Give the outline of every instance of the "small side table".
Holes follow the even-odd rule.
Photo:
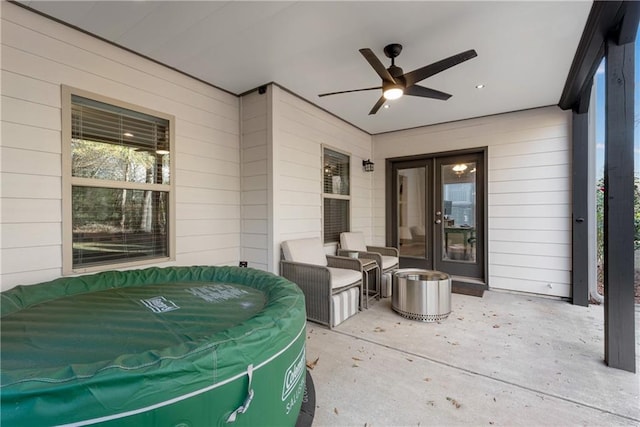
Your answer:
[[[368,303],[370,298],[379,298],[380,292],[380,270],[378,265],[376,261],[367,259],[361,259],[363,271],[363,286],[362,293],[364,293],[363,302],[363,307],[368,309]],[[372,276],[375,287],[375,289],[371,295],[369,292],[369,287],[372,280]]]

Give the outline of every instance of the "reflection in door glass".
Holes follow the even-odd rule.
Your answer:
[[[442,228],[443,244],[442,259],[449,261],[476,262],[476,162],[442,165],[442,205],[439,211],[442,215]]]
[[[398,198],[397,202],[398,210],[398,244],[400,256],[419,257],[424,259],[426,252],[425,242],[427,237],[425,227],[425,167],[420,167],[416,168],[404,169],[398,170],[397,183],[398,187],[397,190]]]

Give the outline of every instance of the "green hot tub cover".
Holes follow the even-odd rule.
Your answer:
[[[30,286],[19,286],[1,294],[1,354],[0,377],[1,425],[11,426],[84,425],[142,426],[295,425],[300,407],[305,383],[305,311],[304,296],[296,285],[281,277],[253,269],[230,267],[176,267],[112,272],[65,278]]]

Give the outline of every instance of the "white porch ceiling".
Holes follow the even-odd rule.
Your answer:
[[[275,82],[313,103],[372,134],[487,115],[557,104],[591,6],[591,1],[498,2],[374,1],[335,2],[211,1],[21,1],[27,6],[236,94],[240,94],[270,82]],[[368,46],[386,66],[391,65],[382,50],[388,43],[400,43],[405,47],[395,62],[406,72],[469,49],[477,50],[477,57],[425,80],[419,84],[454,95],[448,102],[405,96],[371,117],[367,114],[381,94],[377,90],[318,98],[319,93],[378,86],[381,80],[357,50]],[[477,84],[485,84],[485,89],[476,89]]]

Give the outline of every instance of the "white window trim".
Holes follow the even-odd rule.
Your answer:
[[[175,171],[175,116],[166,114],[161,112],[65,85],[61,85],[61,99],[62,125],[61,129],[62,155],[62,275],[69,275],[119,269],[123,269],[172,261],[176,260],[176,246]],[[72,177],[72,168],[71,137],[72,133],[71,114],[71,103],[72,95],[78,96],[139,112],[164,119],[169,121],[169,144],[171,156],[170,165],[170,185],[150,184],[143,185],[147,189],[155,185],[160,190],[169,192],[169,215],[168,224],[169,256],[137,261],[117,262],[107,264],[77,268],[73,268],[72,186],[73,185],[89,185],[95,187],[114,187],[107,181],[98,181],[86,178]],[[136,189],[141,188],[140,184],[127,182],[117,182],[116,187]]]
[[[352,182],[353,163],[352,165],[353,155],[349,152],[345,151],[326,144],[321,144],[321,167],[320,171],[321,177],[320,181],[322,198],[321,215],[321,221],[322,231],[321,235],[322,241],[325,246],[334,246],[339,245],[339,242],[333,242],[325,243],[325,218],[324,211],[325,199],[332,199],[349,200],[349,216],[348,220],[349,226],[351,228],[353,203],[352,202]],[[332,193],[326,193],[324,190],[324,162],[325,148],[345,155],[349,157],[349,195],[344,195]]]

